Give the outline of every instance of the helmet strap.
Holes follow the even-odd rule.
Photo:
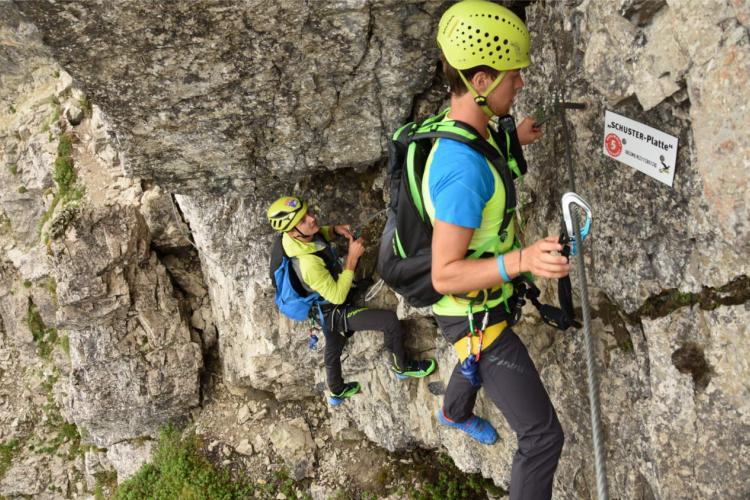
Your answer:
[[[495,113],[490,108],[487,103],[487,96],[499,85],[506,75],[508,71],[500,72],[499,74],[483,94],[480,94],[468,80],[459,69],[458,73],[460,77],[473,97],[475,102],[484,112],[488,118],[494,117]]]
[[[309,238],[313,235],[308,235],[299,230],[297,227],[294,227],[293,230],[297,231],[298,234],[305,238]]]

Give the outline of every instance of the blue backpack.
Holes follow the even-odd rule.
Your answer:
[[[281,236],[276,238],[272,249],[270,263],[271,279],[276,290],[275,297],[275,302],[281,312],[290,318],[297,321],[303,321],[309,318],[312,308],[316,306],[321,326],[325,324],[321,305],[328,304],[318,293],[307,291],[302,284],[294,268],[291,259],[284,253]]]

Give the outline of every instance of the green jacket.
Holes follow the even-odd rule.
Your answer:
[[[314,254],[326,248],[333,235],[333,229],[329,226],[322,226],[320,232],[325,240],[315,239],[311,242],[302,242],[292,237],[287,233],[283,233],[282,244],[286,255],[292,259],[292,263],[304,285],[312,291],[319,293],[324,299],[333,304],[341,304],[345,302],[353,281],[354,273],[350,270],[344,270],[335,277],[327,267],[323,258]]]

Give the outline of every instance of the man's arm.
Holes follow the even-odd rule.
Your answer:
[[[471,259],[465,258],[469,243],[473,234],[473,229],[435,220],[432,242],[432,277],[433,287],[442,294],[463,293],[473,290],[489,288],[503,282],[498,265],[497,258]],[[531,272],[537,276],[552,278],[560,278],[569,274],[569,265],[565,257],[552,254],[563,250],[556,236],[550,236],[519,251],[512,251],[502,256],[505,269],[511,279],[523,272]]]

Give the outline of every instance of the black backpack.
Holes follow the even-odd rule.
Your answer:
[[[414,307],[425,307],[438,301],[443,296],[433,288],[431,278],[431,253],[432,225],[424,207],[421,185],[427,158],[436,138],[449,138],[469,145],[487,158],[497,171],[504,184],[506,196],[506,211],[498,234],[504,233],[511,221],[516,204],[516,193],[513,179],[526,173],[526,165],[515,133],[506,133],[511,126],[515,132],[515,126],[510,116],[503,117],[500,122],[506,132],[502,134],[489,127],[497,145],[511,154],[517,160],[512,171],[501,154],[474,129],[469,125],[459,121],[449,120],[443,121],[448,110],[428,118],[419,124],[412,122],[403,126],[396,131],[389,142],[389,158],[388,171],[390,182],[390,202],[387,208],[387,219],[380,243],[377,270],[384,281]]]
[[[389,158],[390,202],[387,208],[387,220],[380,242],[377,269],[384,282],[401,295],[414,307],[425,307],[433,304],[443,297],[432,285],[431,272],[432,224],[425,210],[421,187],[426,161],[436,138],[445,137],[467,144],[478,151],[489,160],[503,181],[506,197],[505,214],[497,234],[502,235],[512,220],[516,206],[516,193],[514,180],[528,171],[512,116],[506,115],[498,119],[504,134],[489,126],[493,140],[512,162],[508,161],[471,126],[462,122],[450,120],[444,121],[447,110],[418,124],[411,122],[398,129],[389,142]],[[574,326],[580,327],[574,316],[569,276],[558,280],[558,296],[562,308],[540,303],[541,292],[528,276],[521,275],[514,280],[514,292],[511,316],[512,324],[519,319],[526,298],[537,308],[544,322],[561,330]],[[561,243],[567,244],[561,235]],[[569,250],[566,244],[563,254]]]

